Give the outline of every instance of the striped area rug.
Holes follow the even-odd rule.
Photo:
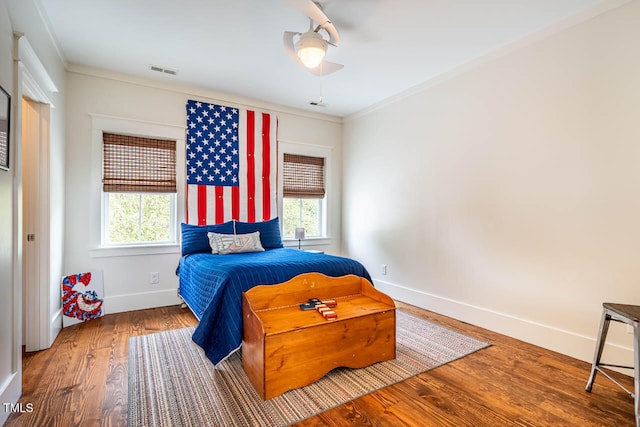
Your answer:
[[[129,361],[128,426],[286,426],[345,403],[428,370],[457,359],[488,346],[489,344],[407,314],[397,310],[396,359],[359,369],[337,368],[312,385],[290,391],[264,402],[251,385],[242,368],[240,351],[234,353],[215,368],[196,344],[191,341],[192,328],[188,328],[129,338]]]

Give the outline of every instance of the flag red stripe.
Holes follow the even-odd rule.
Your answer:
[[[220,186],[215,186],[215,223],[218,224],[225,222],[224,219],[224,198],[223,200],[224,187]]]
[[[264,221],[270,219],[270,155],[271,151],[270,146],[270,122],[269,115],[263,112],[262,117],[262,145],[263,143],[262,152],[263,154],[262,159],[262,175],[263,211],[262,216]]]
[[[206,186],[202,185],[203,186],[198,186],[198,191],[197,195],[198,201],[198,216],[197,220],[199,225],[207,225],[207,201]]]
[[[247,111],[247,122],[246,126],[247,130],[247,140],[246,144],[247,156],[247,216],[248,222],[255,222],[255,160],[254,156],[255,146],[255,115],[253,111]]]

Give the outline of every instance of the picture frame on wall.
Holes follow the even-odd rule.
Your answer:
[[[9,170],[10,162],[10,119],[11,97],[0,85],[0,170]]]

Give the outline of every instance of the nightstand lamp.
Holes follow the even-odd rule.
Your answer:
[[[295,231],[295,236],[294,236],[299,242],[299,249],[301,249],[301,240],[304,240],[305,238],[305,229],[303,228],[296,228]]]

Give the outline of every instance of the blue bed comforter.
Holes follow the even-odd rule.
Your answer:
[[[215,365],[241,346],[242,339],[242,293],[255,286],[282,283],[302,273],[317,272],[335,277],[352,274],[371,280],[370,275],[360,263],[351,259],[335,256],[308,252],[287,248],[280,248],[259,252],[224,255],[214,255],[207,253],[190,254],[181,259],[179,267],[179,294],[188,305],[200,321],[192,337],[195,342],[203,348],[208,357]]]

